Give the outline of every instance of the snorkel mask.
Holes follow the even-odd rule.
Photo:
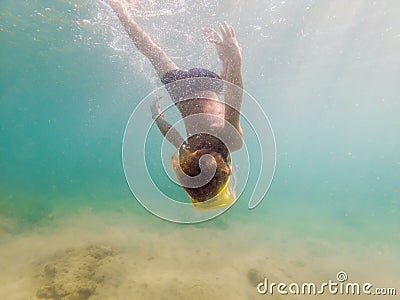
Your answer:
[[[235,202],[235,198],[233,194],[231,192],[228,185],[229,181],[228,179],[227,182],[221,187],[216,195],[212,198],[208,200],[204,201],[197,201],[197,200],[190,197],[190,200],[193,204],[196,209],[203,210],[207,210],[218,209],[230,206],[231,205]]]

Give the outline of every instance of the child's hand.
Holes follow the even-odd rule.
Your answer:
[[[152,114],[152,118],[155,119],[159,117],[163,118],[166,116],[162,113],[161,112],[161,105],[159,104],[159,100],[163,97],[158,97],[157,99],[153,100],[153,101],[150,106],[150,109]]]
[[[219,23],[219,28],[221,32],[221,36],[213,29],[209,28],[203,29],[203,32],[208,41],[216,45],[217,50],[220,58],[224,64],[241,63],[242,58],[241,49],[236,39],[233,27],[224,22],[225,23]]]

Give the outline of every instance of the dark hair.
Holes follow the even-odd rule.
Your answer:
[[[203,202],[211,199],[218,194],[222,187],[226,185],[232,172],[226,160],[221,153],[208,149],[201,149],[193,152],[187,151],[179,151],[179,159],[173,159],[173,168],[175,169],[178,163],[185,174],[189,176],[196,176],[200,174],[201,170],[199,165],[199,161],[202,156],[208,154],[214,158],[216,163],[216,170],[212,179],[203,186],[194,188],[183,187],[191,198],[199,202]],[[179,181],[183,182],[179,177],[179,172],[176,172]],[[210,165],[204,167],[215,167]]]

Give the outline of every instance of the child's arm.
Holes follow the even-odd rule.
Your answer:
[[[160,131],[171,144],[175,146],[176,149],[179,149],[184,142],[184,140],[177,130],[170,124],[164,119],[164,114],[161,113],[160,105],[157,103],[158,99],[154,101],[153,101],[151,105],[152,118],[156,120],[155,121]]]
[[[241,148],[243,144],[243,133],[240,124],[240,113],[243,97],[242,62],[242,56],[241,49],[236,39],[233,28],[225,22],[218,25],[221,32],[222,37],[214,29],[205,29],[204,34],[209,41],[215,44],[220,58],[223,64],[222,77],[225,80],[237,86],[238,88],[228,85],[225,94],[225,120],[229,122],[238,132],[240,136],[234,143],[234,150],[237,150]]]

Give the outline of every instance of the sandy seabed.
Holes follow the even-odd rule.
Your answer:
[[[380,245],[358,245],[353,243],[293,235],[284,230],[263,228],[256,224],[246,224],[225,220],[225,226],[215,226],[206,223],[198,226],[173,224],[159,220],[151,215],[144,215],[83,212],[73,216],[61,217],[53,221],[51,225],[33,229],[28,233],[11,236],[0,232],[0,299],[59,299],[72,300],[95,299],[289,299],[308,299],[310,295],[282,295],[278,293],[258,295],[256,287],[266,276],[270,282],[298,283],[314,281],[317,285],[335,279],[338,271],[345,270],[352,282],[370,282],[382,287],[396,287],[399,293],[399,273],[393,265],[395,256],[391,248]],[[325,293],[324,298],[349,299],[348,295],[329,295]],[[355,299],[371,299],[371,296],[359,295]],[[12,222],[3,220],[0,226]]]

